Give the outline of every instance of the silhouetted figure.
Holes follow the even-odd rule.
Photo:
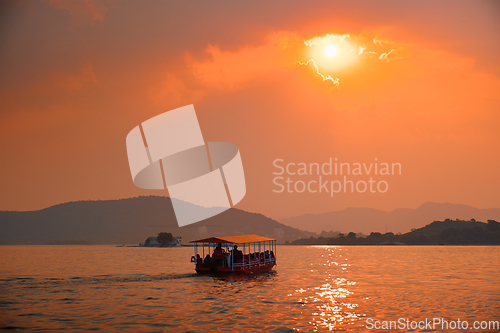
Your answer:
[[[233,250],[234,262],[239,262],[237,261],[243,260],[243,255],[242,251],[238,250],[238,246],[236,245],[234,245]]]
[[[206,267],[210,267],[211,265],[211,258],[209,254],[208,253],[205,257],[204,262],[204,266]]]
[[[217,247],[215,248],[213,252],[212,259],[214,261],[214,265],[217,266],[218,266],[222,263],[225,258],[224,251],[221,246],[221,243],[218,243]]]
[[[212,259],[224,259],[224,251],[221,246],[221,243],[218,243],[217,247],[215,248],[213,252]]]
[[[214,253],[212,253],[212,259],[216,260],[220,259],[224,259],[224,250],[222,249],[222,245],[220,242],[214,250]]]

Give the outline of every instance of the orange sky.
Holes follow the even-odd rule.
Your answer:
[[[500,93],[500,6],[494,1],[345,2],[317,1],[313,4],[302,1],[211,2],[193,1],[184,2],[52,1],[2,2],[0,40],[0,189],[2,210],[33,210],[68,201],[124,198],[139,195],[162,195],[161,191],[140,190],[133,185],[126,156],[125,136],[137,124],[158,114],[183,105],[194,104],[205,141],[230,141],[240,147],[247,183],[247,195],[236,207],[276,218],[338,210],[348,207],[370,207],[387,210],[403,207],[414,208],[427,201],[467,204],[481,208],[500,207]],[[331,157],[348,163],[397,162],[402,164],[402,175],[384,177],[390,187],[386,193],[339,193],[333,197],[317,193],[274,193],[272,161],[279,158],[289,162],[325,162]],[[377,54],[339,54],[329,60],[323,53],[323,44],[315,51],[303,42],[327,35],[349,35],[349,41],[356,50],[363,45]],[[298,64],[313,58],[321,72],[339,79],[338,89],[329,81],[323,81],[312,65]],[[395,50],[385,58],[380,55]]]

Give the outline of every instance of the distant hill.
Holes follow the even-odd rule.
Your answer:
[[[469,220],[473,218],[484,221],[491,219],[496,220],[500,220],[500,208],[480,209],[466,205],[445,203],[436,203],[426,202],[416,209],[401,208],[390,212],[369,208],[347,208],[341,211],[331,212],[320,214],[308,214],[279,220],[282,224],[309,231],[319,233],[323,231],[339,231],[344,233],[353,232],[367,234],[374,232],[383,232],[390,231],[394,233],[405,233],[410,231],[415,228],[420,228],[428,224],[432,221],[450,219],[456,219]]]
[[[400,237],[401,241],[410,244],[454,244],[492,244],[500,245],[500,223],[494,220],[489,220],[485,223],[474,220],[466,221],[457,219],[455,220],[447,219],[443,221],[436,221],[422,228],[414,230]]]
[[[302,231],[282,224],[263,215],[232,208],[214,217],[180,228],[177,225],[170,198],[157,196],[150,196],[116,200],[68,202],[37,211],[18,212],[14,211],[0,211],[0,244],[131,244],[143,243],[148,237],[156,235],[160,232],[169,232],[176,236],[182,237],[182,243],[186,245],[189,241],[209,236],[217,236],[247,234],[257,234],[278,239],[279,242],[291,241],[303,237],[310,237],[311,233]]]
[[[468,221],[456,219],[456,220],[447,219],[443,221],[435,221],[426,226],[404,234],[396,234],[389,232],[384,234],[377,232],[373,232],[366,237],[358,237],[352,232],[346,235],[344,234],[329,238],[323,237],[294,240],[291,244],[298,245],[500,245],[500,223],[493,220],[489,220],[485,223],[473,219]]]

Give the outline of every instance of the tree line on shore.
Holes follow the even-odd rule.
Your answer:
[[[298,239],[287,244],[294,245],[500,245],[500,223],[494,220],[488,220],[487,223],[476,221],[474,218],[468,221],[457,219],[455,220],[447,219],[443,221],[435,221],[428,225],[422,228],[416,229],[404,234],[396,234],[389,232],[383,234],[379,232],[373,232],[365,237],[358,237],[355,232],[350,232],[346,235],[341,233],[334,237],[326,237],[322,236]]]

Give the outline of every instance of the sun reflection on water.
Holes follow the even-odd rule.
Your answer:
[[[300,288],[287,295],[290,297],[298,297],[297,303],[301,304],[305,308],[302,313],[309,316],[313,331],[324,330],[326,329],[330,331],[344,329],[346,325],[352,325],[366,315],[356,312],[358,304],[349,300],[350,296],[354,294],[352,287],[357,283],[340,276],[347,273],[350,264],[346,263],[347,259],[340,254],[340,248],[329,247],[324,249],[329,252],[327,256],[321,254],[322,262],[310,263],[314,266],[323,266],[323,269],[313,269],[310,271],[325,275],[324,281],[326,282],[319,286],[310,288]],[[328,271],[323,271],[325,267]]]

